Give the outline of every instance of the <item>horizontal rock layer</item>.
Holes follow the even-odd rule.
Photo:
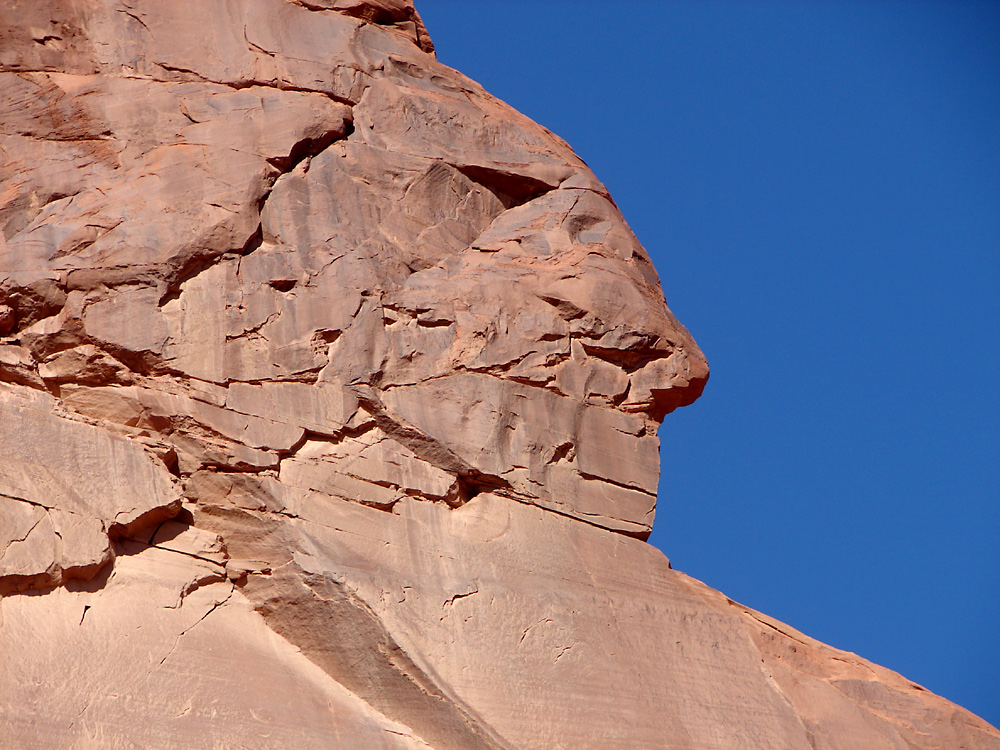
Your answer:
[[[657,274],[605,189],[564,142],[435,60],[426,30],[408,0],[38,1],[0,9],[0,444],[0,747],[711,748],[1000,747],[996,729],[895,674],[815,642],[685,577],[645,542],[656,510],[659,421],[700,395],[709,374],[702,353],[665,305]]]

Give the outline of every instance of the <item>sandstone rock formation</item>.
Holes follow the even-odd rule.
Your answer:
[[[702,353],[665,306],[656,273],[607,192],[565,143],[435,60],[428,35],[409,0],[13,0],[0,9],[0,677],[0,748],[802,748],[1000,748],[1000,734],[980,719],[887,670],[818,643],[678,573],[645,539],[653,521],[658,473],[657,425],[669,412],[698,398],[709,374]]]

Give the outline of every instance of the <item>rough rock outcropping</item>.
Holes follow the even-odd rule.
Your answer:
[[[879,666],[824,646],[678,573],[645,540],[653,521],[658,473],[658,422],[700,395],[709,371],[695,342],[665,307],[656,272],[604,188],[565,143],[435,60],[426,30],[408,0],[13,0],[0,9],[0,670],[0,748],[686,748],[697,749],[1000,748],[1000,733],[976,717]]]

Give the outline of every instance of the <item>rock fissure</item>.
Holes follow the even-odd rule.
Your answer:
[[[228,603],[233,594],[233,587],[230,587],[226,597],[220,601],[214,602],[207,611],[198,618],[194,623],[187,627],[178,634],[169,650],[152,669],[151,673],[156,671],[161,668],[166,661],[173,655],[182,638],[194,628],[205,620],[218,609]]]
[[[580,477],[588,481],[596,481],[634,491],[642,493],[655,499],[657,492],[650,491],[638,485],[626,482],[621,482],[601,476],[592,474],[582,471],[578,471]]]

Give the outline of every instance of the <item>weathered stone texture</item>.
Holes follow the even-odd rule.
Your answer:
[[[665,305],[656,272],[604,188],[565,143],[435,60],[425,28],[408,0],[14,0],[0,12],[0,748],[727,748],[1000,748],[1000,735],[985,722],[890,672],[817,643],[675,572],[646,542],[656,505],[659,421],[699,396],[709,375],[703,354]]]

